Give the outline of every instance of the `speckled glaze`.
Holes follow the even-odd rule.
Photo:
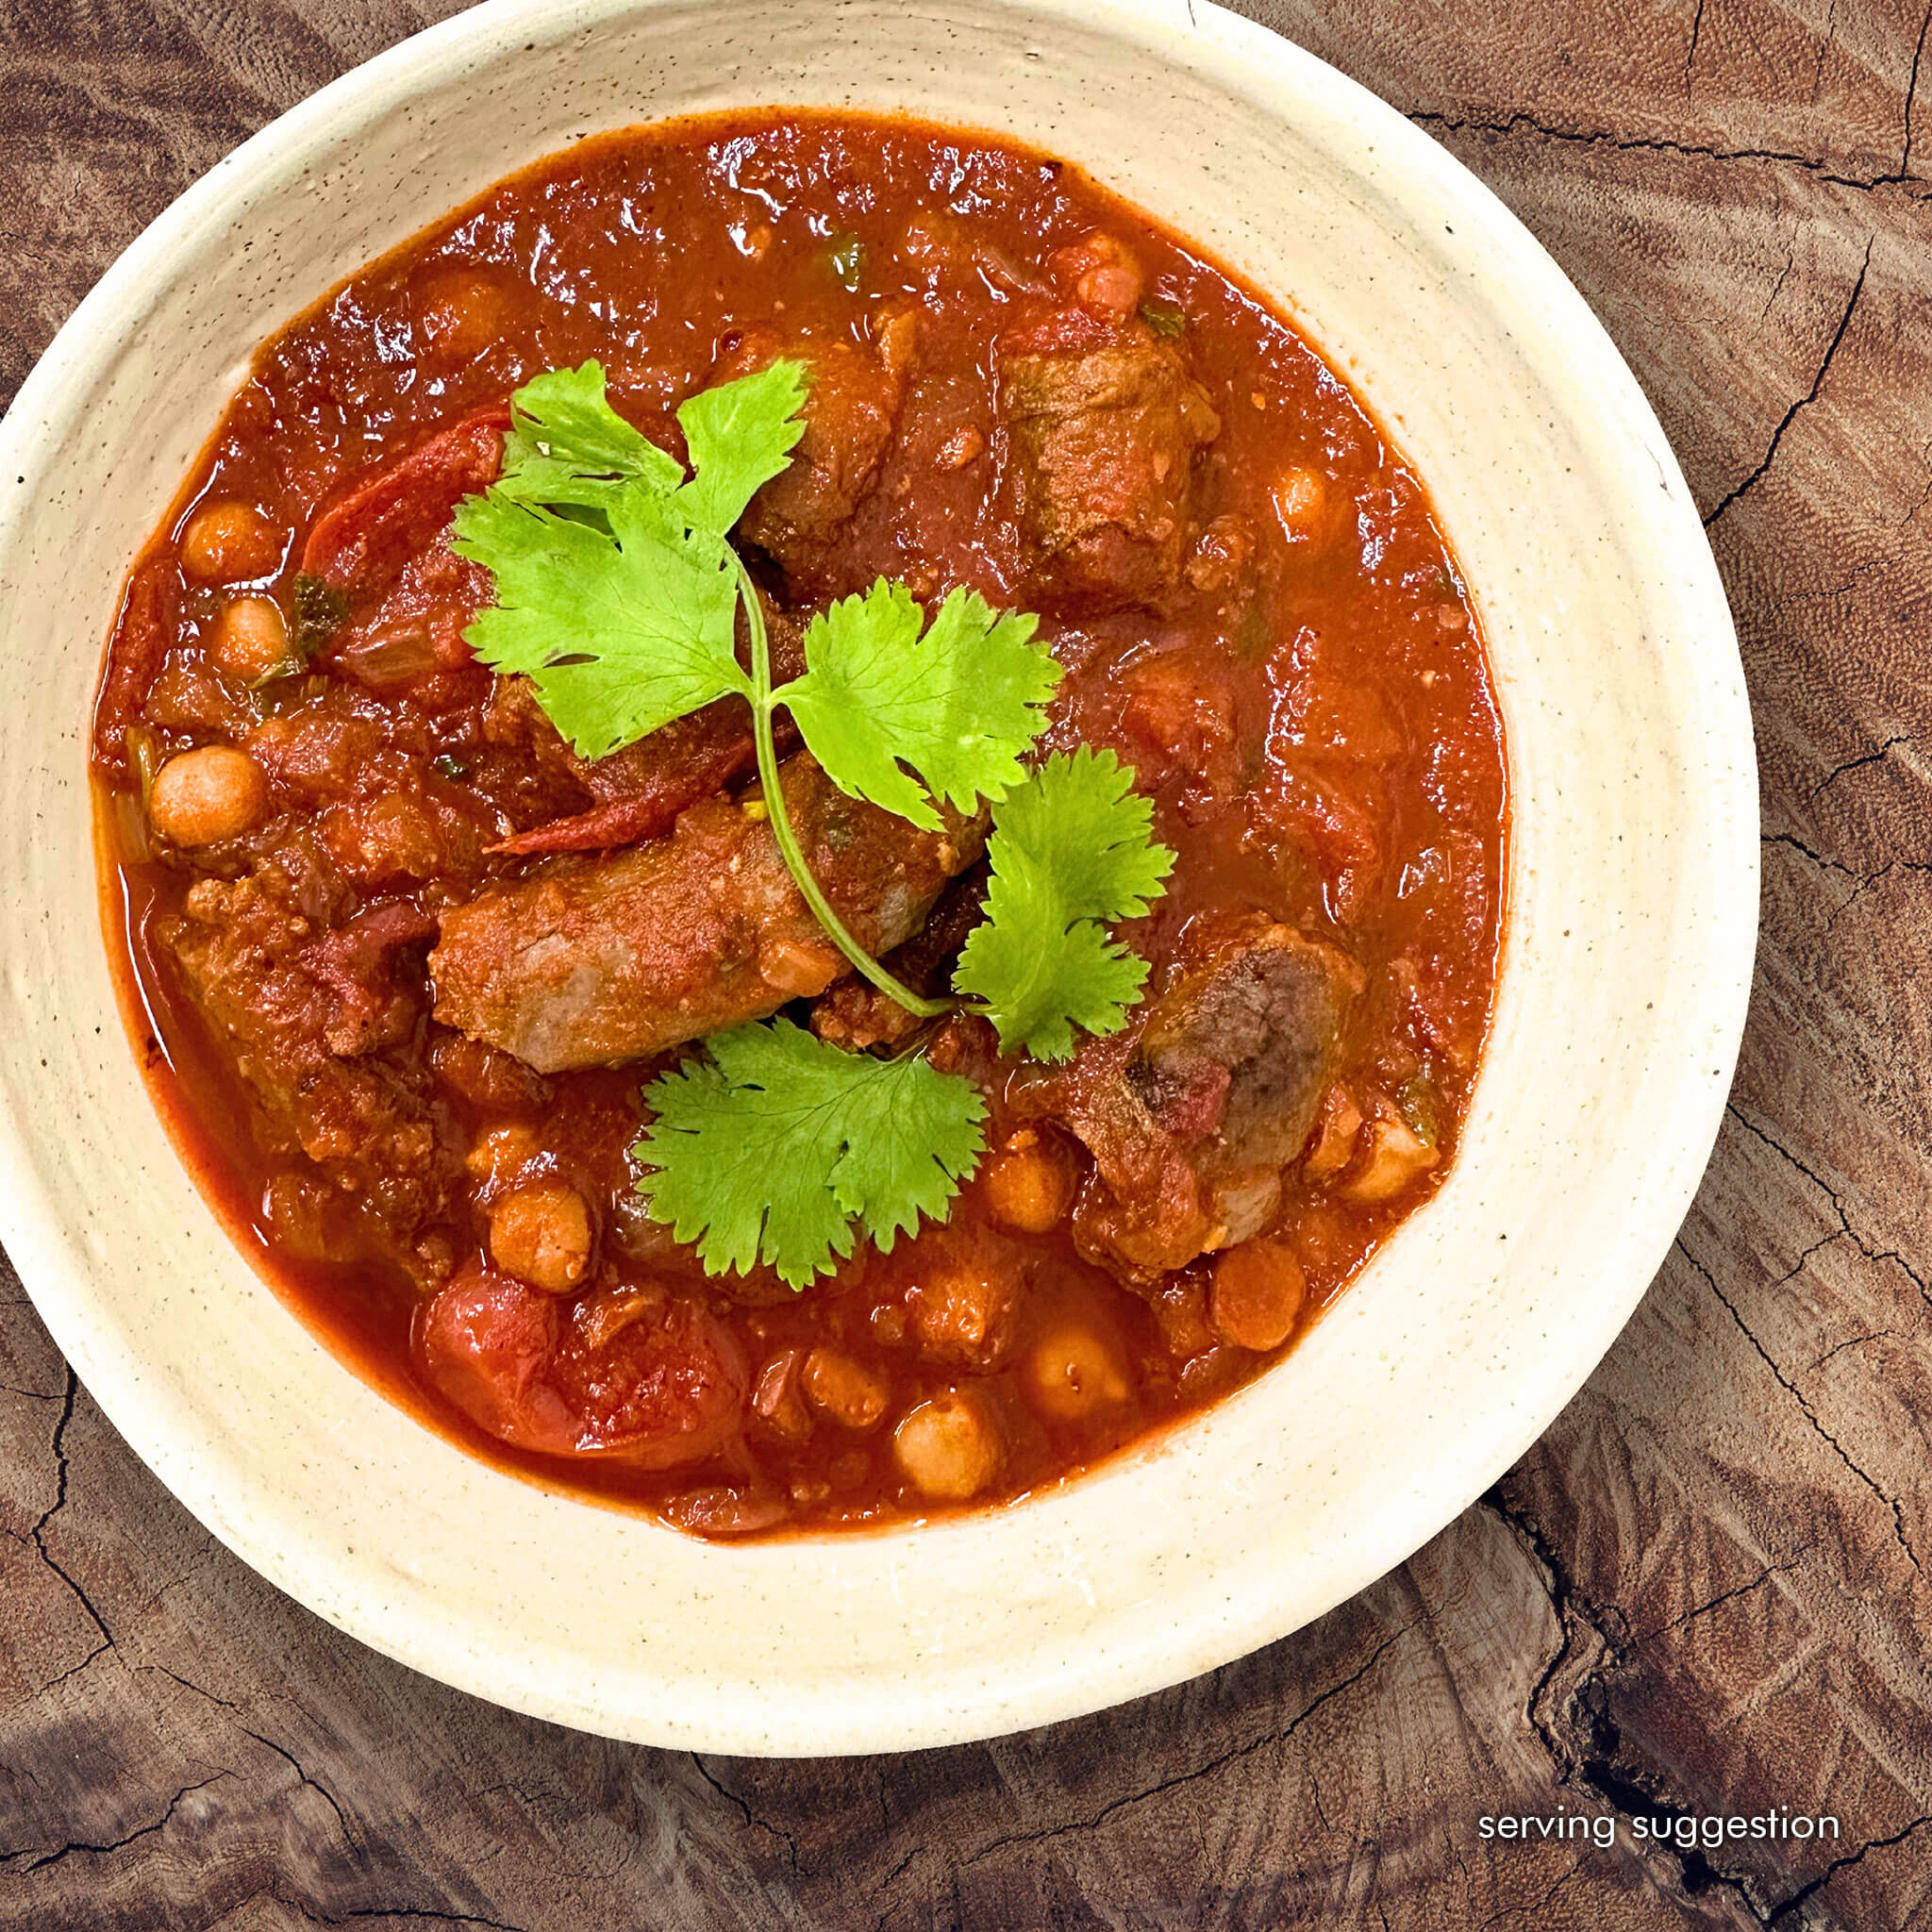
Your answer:
[[[1713,1141],[1744,1015],[1757,906],[1755,769],[1741,672],[1723,591],[1677,465],[1638,388],[1574,290],[1496,199],[1402,118],[1300,50],[1200,0],[498,1],[417,38],[325,91],[231,156],[153,225],[92,292],[27,382],[0,435],[0,1235],[56,1339],[125,1438],[215,1535],[295,1597],[379,1649],[461,1688],[558,1722],[654,1743],[762,1755],[874,1751],[983,1737],[1086,1711],[1200,1672],[1296,1628],[1402,1560],[1516,1460],[1582,1382],[1635,1307],[1677,1227]],[[178,1161],[147,1097],[110,989],[94,891],[85,755],[88,708],[120,582],[262,338],[346,273],[508,171],[586,132],[685,111],[778,101],[908,110],[1008,131],[1070,156],[1270,289],[1369,402],[1428,483],[1486,623],[1507,719],[1515,830],[1499,1009],[1457,1172],[1289,1360],[1205,1417],[1073,1487],[947,1526],[741,1548],[706,1544],[499,1474],[437,1439],[337,1365],[229,1245]]]

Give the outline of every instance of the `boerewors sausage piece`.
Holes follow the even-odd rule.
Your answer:
[[[687,809],[668,838],[607,858],[562,858],[446,912],[430,965],[440,1022],[511,1053],[544,1073],[627,1062],[774,1011],[794,998],[818,994],[847,970],[787,873],[760,799],[740,804],[719,797]],[[780,770],[789,812],[813,875],[858,941],[877,957],[915,932],[946,880],[980,856],[983,825],[950,814],[941,833],[923,834],[894,816],[840,793],[808,754],[796,754]]]
[[[1030,594],[1055,608],[1102,608],[1159,602],[1179,578],[1187,541],[1190,489],[1195,450],[1214,438],[1221,425],[1206,391],[1192,377],[1182,351],[1133,324],[1098,341],[1002,356],[998,394],[999,417],[1007,444],[1004,490],[1019,538]]]
[[[1149,1280],[1188,1264],[1200,1254],[1249,1239],[1272,1222],[1279,1203],[1281,1169],[1302,1147],[1339,1060],[1348,1015],[1362,984],[1358,969],[1341,953],[1257,913],[1208,924],[1190,934],[1172,977],[1119,1035],[1086,1041],[1071,1063],[1023,1090],[1022,1113],[1057,1120],[1086,1144],[1096,1164],[1074,1209],[1074,1233],[1082,1252],[1127,1280]]]

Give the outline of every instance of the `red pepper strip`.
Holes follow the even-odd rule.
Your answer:
[[[176,633],[180,578],[172,556],[155,556],[140,564],[130,578],[109,648],[108,663],[95,708],[93,756],[105,772],[117,774],[125,768],[126,728],[140,718],[144,698]]]
[[[506,402],[487,406],[436,435],[338,500],[313,525],[302,555],[301,573],[317,577],[350,600],[352,612],[376,601],[393,586],[411,558],[440,541],[460,500],[488,487],[501,472],[503,433],[509,427],[510,410]]]

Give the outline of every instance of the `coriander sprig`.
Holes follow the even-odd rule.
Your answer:
[[[1104,923],[1143,916],[1161,894],[1174,854],[1151,839],[1152,802],[1131,791],[1133,774],[1109,753],[1084,748],[1048,758],[1031,783],[1013,791],[997,809],[989,849],[991,870],[985,921],[969,935],[956,969],[955,985],[963,993],[977,995],[1005,1049],[1054,1060],[1072,1055],[1075,1025],[1096,1034],[1115,1031],[1143,991],[1148,964],[1108,933]]]
[[[597,758],[700,707],[735,693],[750,705],[758,774],[779,851],[812,912],[852,966],[908,1009],[927,1018],[948,1008],[908,989],[853,938],[811,875],[778,783],[774,718],[783,707],[833,784],[930,832],[941,828],[937,800],[965,810],[1002,798],[1026,776],[1020,759],[1041,733],[1060,667],[1034,641],[1035,618],[994,611],[974,591],[955,590],[929,625],[908,589],[883,581],[813,617],[805,633],[806,674],[774,687],[761,598],[726,535],[758,488],[785,468],[800,433],[806,370],[784,359],[690,398],[677,413],[691,458],[691,475],[610,408],[598,364],[540,376],[516,393],[499,482],[458,508],[455,549],[491,569],[499,597],[465,632],[479,658],[500,672],[528,675],[545,712],[583,757]],[[752,642],[748,673],[735,653],[741,609]]]
[[[774,839],[779,852],[813,915],[846,959],[873,984],[903,1007],[922,1017],[933,1017],[947,1010],[947,1003],[923,997],[905,985],[853,937],[813,875],[798,840],[779,781],[774,716],[782,693],[774,692],[772,681],[768,632],[758,592],[741,560],[737,566],[751,641],[753,667],[751,696],[756,758]],[[838,774],[826,766],[827,774],[838,783]]]
[[[796,1289],[852,1253],[858,1221],[882,1253],[916,1229],[922,1214],[938,1219],[983,1151],[984,1098],[972,1083],[912,1056],[890,1061],[845,1052],[782,1019],[714,1035],[708,1055],[659,1078],[650,1091],[654,1116],[635,1150],[649,1166],[638,1182],[653,1217],[669,1224],[676,1240],[693,1241],[708,1272],[746,1272],[762,1260]]]
[[[1142,991],[1147,966],[1107,931],[1107,923],[1141,915],[1160,893],[1174,855],[1151,838],[1151,807],[1111,753],[1058,754],[1028,770],[1061,670],[1036,639],[1037,621],[956,589],[928,619],[907,587],[883,581],[813,617],[804,632],[805,673],[774,685],[763,604],[728,534],[760,487],[786,470],[799,438],[808,369],[786,358],[691,397],[678,410],[690,472],[611,408],[598,364],[540,375],[516,392],[499,481],[458,508],[453,547],[491,571],[498,597],[464,633],[483,663],[530,679],[541,708],[583,758],[597,759],[722,697],[746,701],[769,822],[781,857],[813,915],[856,971],[916,1015],[938,1016],[962,1002],[919,996],[856,941],[810,872],[781,787],[774,722],[783,708],[833,784],[929,833],[942,829],[941,808],[991,811],[987,915],[960,955],[954,985],[995,1026],[1003,1050],[1061,1059],[1074,1051],[1075,1030],[1115,1032]],[[798,1287],[852,1251],[857,1223],[882,1249],[944,1207],[979,1158],[984,1101],[972,1083],[912,1056],[890,1062],[846,1053],[780,1021],[737,1028],[708,1041],[708,1058],[659,1077],[647,1094],[655,1119],[638,1144],[650,1212],[697,1245],[708,1271],[767,1263]],[[750,641],[748,668],[736,655],[740,611]]]

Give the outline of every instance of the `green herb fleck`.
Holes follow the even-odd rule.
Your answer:
[[[291,643],[298,658],[304,665],[327,645],[347,621],[348,609],[345,596],[317,575],[300,575],[293,580],[291,595],[295,619],[291,630]]]
[[[858,293],[862,282],[866,258],[865,244],[857,234],[847,232],[835,235],[827,253],[827,258],[835,277],[848,292]]]
[[[1151,299],[1141,304],[1140,314],[1144,323],[1157,336],[1169,340],[1178,339],[1185,334],[1189,326],[1189,319],[1182,309],[1171,304]]]

